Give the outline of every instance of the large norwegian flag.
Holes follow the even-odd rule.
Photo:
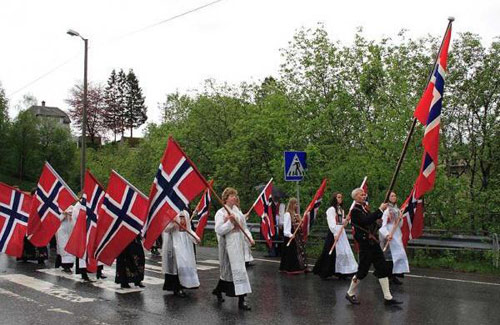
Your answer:
[[[206,226],[209,216],[210,212],[211,202],[210,188],[208,186],[204,192],[195,210],[195,217],[197,221],[198,219],[198,224],[196,229],[196,233],[200,240],[203,238],[204,230]],[[209,183],[211,187],[213,183],[212,179]]]
[[[33,198],[28,224],[27,232],[28,238],[35,246],[41,247],[46,246],[57,231],[61,223],[64,211],[78,199],[74,193],[51,166],[48,162],[46,162],[38,183],[36,192]]]
[[[97,262],[94,256],[95,243],[97,226],[97,217],[99,208],[104,199],[105,192],[103,187],[91,173],[88,169],[85,174],[84,185],[84,189],[80,204],[80,210],[74,227],[65,249],[69,253],[83,259],[85,258],[87,271],[91,272],[95,272],[97,268]]]
[[[144,229],[144,247],[149,250],[171,220],[181,211],[186,209],[190,201],[208,186],[207,182],[171,136],[170,136],[163,156],[150,191],[150,199],[147,216],[147,220]]]
[[[148,204],[148,198],[120,175],[113,170],[110,176],[109,181],[104,198],[98,212],[97,231],[96,236],[94,256],[97,260],[109,265],[111,265],[116,257],[141,233],[145,222]]]
[[[406,200],[401,207],[403,218],[402,235],[402,239],[405,246],[410,239],[414,239],[419,237],[422,235],[424,226],[424,204],[422,198],[418,199],[415,194],[415,186]]]
[[[317,216],[317,212],[321,204],[323,194],[327,183],[327,179],[323,179],[323,180],[320,186],[312,200],[308,206],[306,212],[309,211],[309,215],[305,214],[303,223],[304,225],[304,230],[303,235],[304,241],[306,241],[316,217]]]
[[[414,115],[425,127],[425,131],[422,143],[424,148],[421,167],[416,189],[416,197],[418,198],[433,188],[436,175],[436,167],[438,163],[439,136],[440,132],[440,123],[445,76],[447,69],[447,63],[448,51],[451,35],[451,21],[445,35],[432,76],[426,89],[415,110]]]
[[[272,238],[275,234],[274,214],[272,208],[272,195],[273,179],[271,179],[264,188],[255,202],[253,208],[257,214],[261,217],[261,232],[265,239],[268,246],[272,248]]]
[[[31,206],[31,196],[5,184],[0,182],[0,251],[14,257],[21,257],[22,255],[24,242],[24,237],[26,233],[29,214]]]

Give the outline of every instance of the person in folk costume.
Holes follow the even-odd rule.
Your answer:
[[[245,242],[247,238],[241,231],[245,231],[247,235],[251,240],[250,244],[255,245],[247,226],[245,218],[237,206],[238,193],[234,188],[228,187],[222,192],[222,200],[229,212],[222,208],[217,211],[215,215],[215,231],[217,235],[218,242],[220,269],[220,277],[217,286],[212,292],[216,296],[221,304],[224,300],[221,293],[226,293],[226,296],[239,298],[238,307],[243,310],[252,310],[245,300],[246,295],[251,293],[251,287],[245,265]],[[237,223],[241,226],[242,230],[236,225]]]
[[[389,276],[392,284],[400,285],[403,283],[396,277],[404,277],[404,273],[409,273],[409,265],[402,239],[402,234],[401,230],[402,224],[402,219],[392,235],[391,234],[392,230],[400,214],[397,204],[397,196],[395,192],[391,192],[389,199],[389,204],[382,217],[382,225],[379,232],[380,245],[382,249],[385,247],[387,240],[389,240],[389,245],[384,253],[387,262],[390,269],[392,269],[392,274]]]
[[[345,222],[346,216],[342,206],[343,200],[343,194],[336,192],[332,194],[331,205],[326,212],[329,231],[326,237],[324,247],[322,253],[316,262],[312,272],[318,275],[323,279],[336,274],[340,279],[347,279],[349,274],[353,274],[357,271],[358,265],[355,259],[345,231],[343,224]],[[341,229],[340,237],[337,242],[334,252],[330,255],[330,250],[335,240],[335,234],[336,236]]]
[[[141,236],[137,235],[134,239],[118,256],[116,260],[116,270],[115,283],[119,283],[122,288],[130,288],[129,283],[134,283],[134,285],[142,288],[146,287],[141,283],[144,278],[145,264],[145,255],[141,240]]]
[[[82,259],[76,257],[75,260],[76,265],[75,266],[76,274],[80,274],[83,280],[89,282],[93,281],[88,277],[87,262],[87,250]],[[72,217],[73,222],[76,223],[78,216],[83,207],[79,200],[73,208]],[[107,277],[102,274],[103,266],[103,262],[97,262],[97,266],[96,279],[106,279]],[[81,194],[78,195],[81,197]]]
[[[69,206],[62,214],[61,224],[55,235],[57,244],[56,248],[57,250],[57,254],[55,264],[56,268],[62,267],[64,272],[68,273],[72,273],[71,268],[73,267],[75,256],[65,251],[66,245],[71,235],[72,230],[74,225],[73,218],[74,206]]]
[[[375,273],[378,278],[384,297],[384,303],[387,305],[394,305],[402,303],[392,298],[390,290],[388,276],[390,272],[377,239],[377,233],[378,229],[377,220],[381,218],[384,210],[387,208],[387,203],[382,203],[376,211],[372,213],[368,213],[365,207],[366,194],[362,188],[357,188],[352,191],[352,198],[356,201],[351,213],[351,223],[355,230],[355,238],[359,245],[359,264],[357,272],[353,277],[349,288],[345,296],[347,300],[353,304],[358,304],[360,303],[356,295],[356,289],[361,280],[365,278],[369,271],[371,264],[373,264],[375,269]]]
[[[284,242],[281,259],[280,267],[280,271],[290,274],[297,274],[306,272],[307,268],[305,252],[305,244],[303,240],[303,236],[302,227],[299,228],[294,236],[294,232],[299,225],[301,219],[298,213],[298,203],[297,199],[292,197],[289,200],[286,211],[284,215]],[[287,245],[291,238],[292,239],[289,246]]]
[[[199,242],[185,231],[179,224],[191,231],[191,226],[189,222],[189,214],[183,209],[174,219],[178,222],[171,221],[162,234],[163,243],[162,252],[162,269],[165,279],[163,290],[173,291],[175,296],[186,297],[186,293],[182,290],[186,288],[191,289],[199,288],[200,284],[197,272],[195,255],[194,254],[193,243],[197,244]]]
[[[251,251],[250,243],[247,242],[249,241],[244,241],[245,245],[245,266],[247,267],[251,267],[255,265],[250,262],[254,261]],[[242,215],[243,214],[240,207],[240,200],[238,196],[236,199],[236,207],[239,211]],[[244,214],[245,217],[246,222],[247,221],[249,217],[249,214],[245,215]]]

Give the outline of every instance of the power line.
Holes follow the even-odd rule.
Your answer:
[[[153,28],[157,26],[174,20],[208,7],[225,0],[216,0],[195,8],[155,23],[142,28],[114,38],[105,43],[109,44],[119,40],[130,36],[144,31]],[[10,97],[34,84],[35,83],[56,71],[76,58],[79,54],[68,59],[30,82],[18,89],[7,95]]]

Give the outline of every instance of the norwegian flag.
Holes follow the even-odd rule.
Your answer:
[[[196,220],[198,220],[198,224],[196,229],[196,233],[201,240],[203,238],[204,230],[206,226],[210,212],[211,201],[210,188],[207,187],[204,192],[195,210],[196,215],[195,216]],[[213,180],[208,183],[212,186]]]
[[[442,46],[439,52],[437,61],[432,76],[426,89],[415,110],[414,115],[425,127],[425,133],[422,141],[424,149],[419,177],[416,190],[416,197],[419,197],[432,189],[434,185],[436,174],[436,167],[438,164],[438,153],[439,143],[440,123],[445,76],[447,69],[447,63],[448,51],[451,35],[451,21],[446,31]]]
[[[309,216],[307,213],[304,214],[304,230],[303,235],[304,241],[306,241],[317,214],[317,212],[321,204],[323,194],[327,183],[327,179],[323,179],[321,185],[310,203],[307,208],[306,212],[309,212]]]
[[[78,200],[75,194],[56,172],[48,162],[46,162],[38,183],[36,192],[33,198],[28,224],[27,231],[28,238],[35,246],[42,247],[47,245],[60,226],[64,211],[71,205]]]
[[[24,238],[26,232],[30,208],[32,199],[31,196],[5,184],[0,182],[0,251],[14,257],[21,257],[23,252]]]
[[[146,224],[144,230],[144,247],[149,250],[170,221],[182,210],[186,210],[189,203],[194,198],[209,185],[172,137],[169,137],[166,148],[150,191],[150,199],[147,216]]]
[[[86,259],[87,271],[94,272],[97,270],[97,262],[94,257],[94,252],[96,235],[98,210],[104,198],[104,189],[102,186],[91,173],[88,169],[85,174],[84,185],[84,189],[81,200],[79,213],[74,227],[65,249],[69,253],[76,256],[81,259]]]
[[[257,214],[261,217],[261,232],[265,239],[268,246],[272,248],[272,238],[275,234],[274,214],[272,208],[272,193],[273,179],[271,179],[264,188],[255,202],[253,208]]]
[[[418,199],[415,194],[415,186],[406,200],[401,207],[401,210],[403,215],[402,238],[404,244],[406,247],[408,240],[417,238],[421,236],[423,232],[424,220],[424,204],[422,198]]]
[[[141,233],[146,217],[148,202],[148,198],[120,175],[113,170],[110,176],[106,193],[98,211],[97,231],[96,236],[94,256],[97,260],[111,266],[115,258]]]

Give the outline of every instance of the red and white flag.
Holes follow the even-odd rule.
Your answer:
[[[303,234],[304,241],[306,241],[316,217],[317,216],[317,212],[321,204],[323,194],[327,184],[327,179],[325,178],[322,182],[311,202],[305,212],[310,211],[308,216],[306,212],[304,215],[303,228],[304,229]]]
[[[403,244],[406,246],[409,240],[417,238],[421,236],[423,232],[424,224],[424,207],[423,198],[417,198],[415,194],[415,186],[406,200],[403,204],[400,209],[402,213],[403,217],[402,236]]]
[[[211,201],[210,188],[207,187],[203,193],[201,198],[195,210],[196,215],[195,216],[195,220],[198,220],[198,224],[196,228],[196,233],[200,240],[203,238],[204,230],[206,226],[210,213]],[[213,180],[208,183],[212,186]]]
[[[271,179],[266,185],[258,197],[253,206],[253,208],[257,214],[261,217],[261,232],[268,246],[272,248],[272,238],[275,234],[274,214],[272,208],[272,195],[273,179]]]
[[[156,175],[150,191],[150,198],[146,222],[144,229],[144,247],[149,250],[171,220],[182,210],[186,210],[190,201],[200,194],[205,188],[210,186],[172,137],[169,137],[167,145]]]
[[[97,260],[111,266],[115,259],[142,231],[146,217],[148,202],[148,198],[120,175],[116,172],[112,171],[103,201],[98,211],[97,229],[94,255]]]
[[[14,257],[21,257],[22,255],[24,242],[24,237],[26,233],[29,214],[31,206],[31,196],[17,189],[0,182],[0,251]]]
[[[85,175],[84,184],[84,189],[79,206],[80,210],[74,227],[65,249],[69,253],[76,256],[81,259],[85,259],[87,271],[94,272],[97,270],[97,262],[94,257],[94,253],[97,225],[97,220],[98,210],[104,198],[104,189],[94,176],[87,170]]]
[[[38,183],[36,192],[33,198],[28,224],[27,232],[28,238],[35,246],[40,247],[46,246],[57,231],[61,223],[63,216],[63,212],[78,199],[74,193],[48,162],[46,162]]]

